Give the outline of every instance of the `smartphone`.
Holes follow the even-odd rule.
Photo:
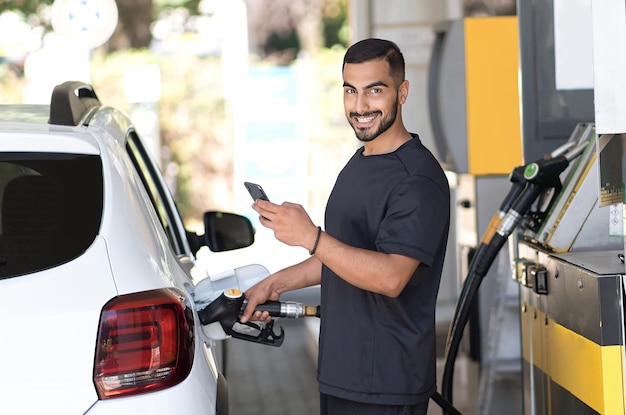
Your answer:
[[[244,182],[244,184],[246,188],[250,194],[253,200],[255,201],[258,199],[269,201],[269,199],[261,186],[257,184],[249,182]]]

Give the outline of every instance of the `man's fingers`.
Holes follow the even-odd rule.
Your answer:
[[[268,311],[263,311],[255,310],[248,305],[240,318],[240,322],[244,323],[248,321],[259,321],[268,322],[271,318]]]
[[[241,316],[240,317],[240,321],[243,323],[247,322],[255,311],[256,305],[256,303],[248,301],[248,303]]]

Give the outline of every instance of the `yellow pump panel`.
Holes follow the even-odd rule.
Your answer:
[[[520,120],[518,78],[518,29],[516,16],[484,18],[464,18],[465,42],[465,51],[468,155],[468,163],[469,173],[475,175],[508,174],[517,166],[523,164],[523,159]]]

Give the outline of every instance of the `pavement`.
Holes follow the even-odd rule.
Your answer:
[[[274,328],[278,332],[281,325],[285,332],[285,340],[279,348],[235,339],[228,339],[227,350],[226,377],[228,381],[229,405],[229,415],[319,415],[319,395],[316,377],[317,339],[319,321],[315,316],[302,319],[277,319]],[[311,305],[319,305],[319,287],[294,292],[290,297],[287,293],[280,299],[284,301],[301,301]]]
[[[267,346],[239,340],[229,339],[227,373],[230,415],[319,415],[319,397],[316,376],[316,365],[308,349],[309,334],[302,320],[293,320],[285,319],[277,322],[285,329],[285,339],[281,347]]]

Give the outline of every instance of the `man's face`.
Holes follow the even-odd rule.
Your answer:
[[[345,64],[343,72],[344,88],[344,107],[347,119],[354,130],[358,139],[364,142],[372,141],[391,127],[396,120],[400,104],[399,100],[398,87],[389,73],[389,65],[384,59],[355,64]]]

